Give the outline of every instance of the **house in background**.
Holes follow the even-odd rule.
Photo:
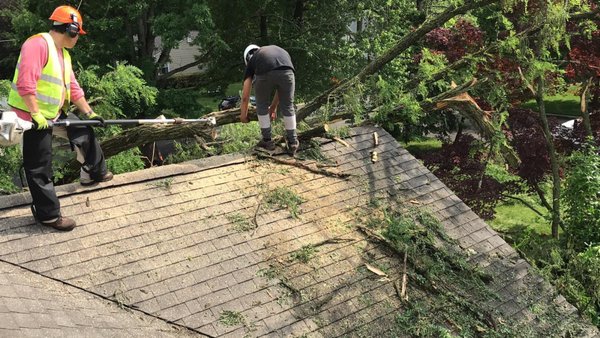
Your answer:
[[[180,42],[178,47],[171,50],[170,55],[170,61],[164,64],[159,74],[163,75],[173,70],[190,64],[196,61],[201,54],[199,46],[192,44],[193,40],[197,37],[198,33],[197,31],[193,31],[188,34],[188,36]],[[194,66],[175,74],[171,77],[181,77],[199,75],[201,71],[198,66]],[[161,37],[157,37],[156,40],[157,51],[160,51],[162,43]],[[160,53],[157,53],[153,56],[158,60]]]

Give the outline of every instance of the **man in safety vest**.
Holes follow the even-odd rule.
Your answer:
[[[30,37],[22,46],[9,95],[8,103],[21,119],[33,122],[34,128],[25,132],[23,136],[23,162],[29,189],[33,200],[32,209],[35,218],[42,224],[59,230],[68,231],[75,227],[75,221],[60,214],[60,205],[53,184],[52,155],[52,139],[53,129],[49,127],[48,120],[53,121],[61,119],[79,119],[72,114],[65,114],[71,102],[90,119],[104,120],[93,111],[87,102],[73,72],[69,53],[67,49],[73,48],[77,42],[79,35],[84,34],[82,17],[78,10],[69,6],[58,6],[50,17],[52,25],[49,33],[42,33]],[[114,177],[107,169],[103,153],[91,127],[63,127],[54,129],[55,134],[60,137],[68,138],[72,149],[76,152],[77,160],[81,163],[80,182],[83,186],[110,180]]]

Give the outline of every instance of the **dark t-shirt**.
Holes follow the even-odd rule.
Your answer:
[[[281,69],[288,69],[295,70],[288,52],[281,48],[275,45],[262,46],[261,48],[253,54],[246,68],[244,79],[257,75],[262,75],[272,70]]]

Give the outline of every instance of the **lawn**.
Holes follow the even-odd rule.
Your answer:
[[[547,212],[536,200],[533,196],[527,196],[523,195],[518,197],[524,200],[541,212],[544,216],[539,215],[519,201],[510,199],[500,202],[495,210],[495,218],[487,223],[498,232],[513,234],[527,229],[539,235],[546,235],[550,234],[550,222],[546,219]],[[419,157],[420,154],[424,154],[430,151],[438,150],[441,146],[441,141],[436,139],[429,138],[401,144],[414,156]],[[487,172],[502,181],[502,174],[497,172]],[[497,166],[489,167],[490,171]]]
[[[513,233],[526,228],[540,235],[549,235],[551,232],[549,220],[546,219],[547,214],[546,209],[544,209],[536,203],[535,208],[545,216],[539,215],[518,201],[509,201],[511,200],[499,203],[495,210],[496,211],[495,218],[487,223],[496,231],[504,233]]]
[[[196,101],[202,106],[211,108],[215,112],[218,108],[218,106],[224,97],[240,95],[241,93],[242,85],[241,80],[238,84],[238,82],[230,84],[225,91],[225,95],[214,95],[216,94],[205,92],[207,93],[200,94]]]
[[[578,117],[581,115],[580,106],[580,100],[579,96],[569,93],[565,93],[567,94],[552,96],[548,96],[544,97],[545,105],[546,110],[547,114],[559,116],[564,117]],[[538,109],[537,104],[534,99],[523,104],[522,107],[531,109],[537,111]]]
[[[439,150],[443,144],[440,140],[431,138],[421,140],[411,141],[407,143],[401,143],[401,145],[415,157],[420,157],[421,154],[424,154],[430,151]]]

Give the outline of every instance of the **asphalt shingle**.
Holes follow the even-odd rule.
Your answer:
[[[552,288],[539,281],[526,262],[512,263],[515,253],[499,236],[386,132],[374,127],[352,128],[348,147],[336,142],[324,141],[320,150],[341,171],[355,175],[347,180],[324,176],[296,167],[259,161],[239,155],[228,155],[116,176],[113,181],[85,189],[72,185],[57,187],[63,213],[78,220],[78,227],[70,233],[56,233],[36,225],[30,215],[27,193],[0,198],[0,335],[12,335],[17,332],[38,336],[51,335],[76,336],[83,331],[86,336],[171,336],[207,334],[213,336],[342,336],[346,334],[374,334],[394,321],[395,315],[403,307],[394,284],[401,270],[401,261],[383,248],[370,242],[352,226],[357,218],[356,212],[370,203],[392,198],[431,210],[440,220],[449,237],[456,239],[462,248],[475,250],[470,264],[479,265],[498,277],[493,283],[500,296],[495,305],[506,316],[536,317],[527,308],[539,301],[557,305],[567,322],[579,321],[572,307],[563,298],[555,302]],[[265,204],[265,198],[275,187],[288,189],[304,199],[295,218],[283,207]],[[389,268],[390,279],[375,280],[363,270],[367,260]],[[314,258],[304,263],[298,261],[295,254],[313,248]],[[584,323],[580,324],[587,329],[581,336],[597,336],[599,331]],[[380,144],[374,149],[372,133],[378,132]],[[527,290],[534,290],[537,297],[520,297]],[[379,152],[379,161],[370,161],[373,149]],[[170,323],[189,328],[194,332],[175,328]],[[133,312],[122,309],[119,305],[128,306]]]

